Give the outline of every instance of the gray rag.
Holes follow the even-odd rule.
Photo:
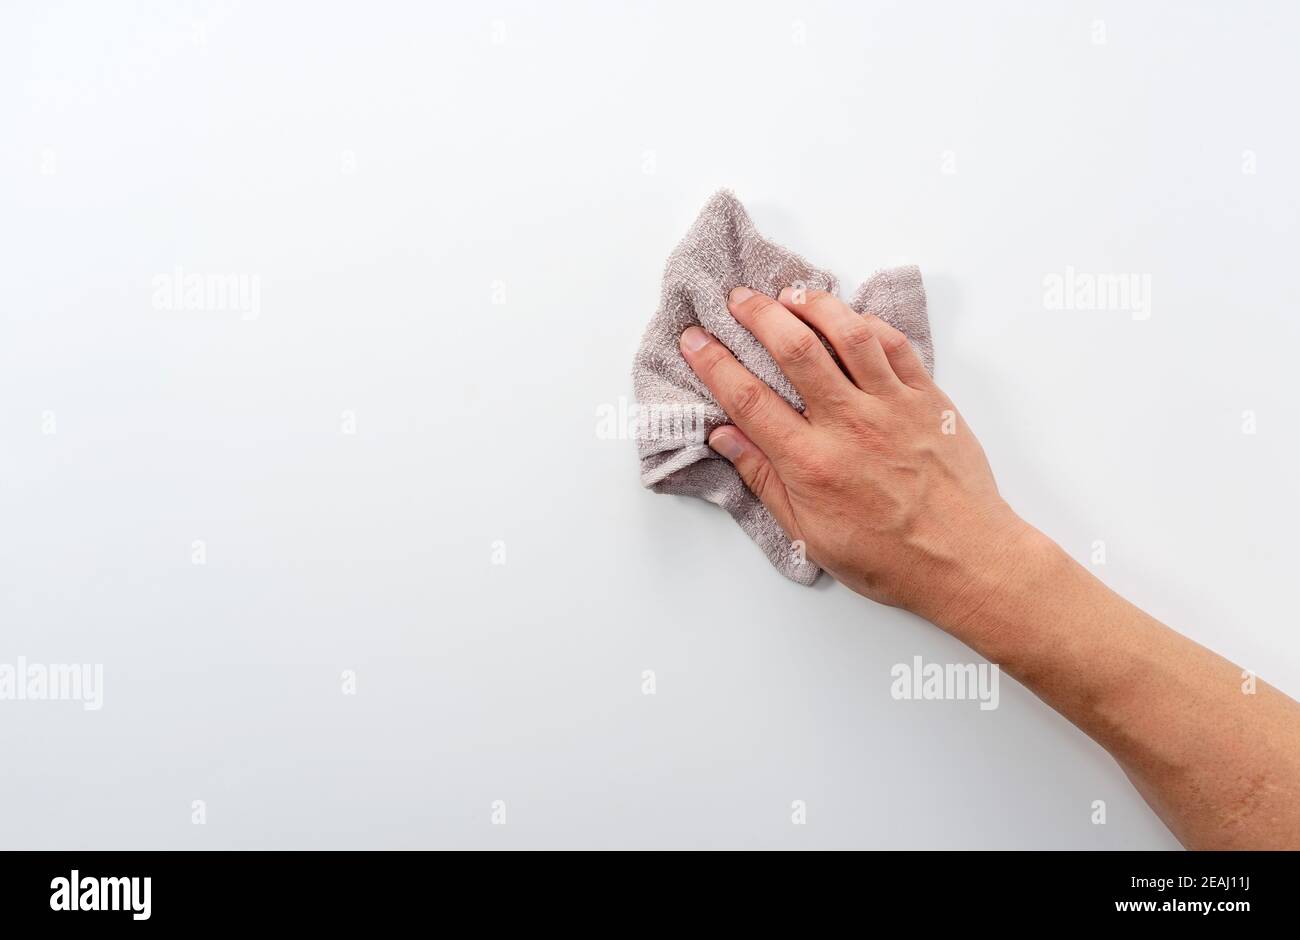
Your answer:
[[[802,412],[803,401],[765,349],[727,310],[727,297],[732,288],[743,285],[773,297],[788,285],[837,293],[837,279],[761,236],[736,196],[725,190],[714,194],[668,260],[663,278],[660,304],[643,337],[634,361],[633,378],[637,404],[636,425],[642,484],[656,492],[700,497],[726,509],[781,573],[800,584],[811,585],[821,569],[805,557],[801,546],[791,544],[774,518],[746,486],[733,466],[707,445],[708,433],[729,421],[725,413],[679,353],[679,336],[688,326],[699,325],[724,343],[744,366]],[[878,272],[860,286],[849,305],[859,313],[872,313],[906,334],[928,370],[933,372],[933,349],[920,270],[913,265]]]

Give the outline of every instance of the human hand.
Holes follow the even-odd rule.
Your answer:
[[[936,386],[904,335],[878,318],[859,314],[828,292],[783,290],[777,300],[738,286],[729,297],[729,312],[765,346],[805,401],[802,415],[740,364],[722,343],[699,327],[689,327],[681,337],[682,354],[735,424],[717,428],[708,439],[712,448],[732,462],[749,488],[768,508],[791,540],[803,540],[810,558],[855,591],[877,601],[910,610],[950,630],[981,606],[1005,575],[1005,562],[1016,557],[1017,544],[1036,535],[1001,499],[982,448],[947,396]],[[827,351],[818,334],[828,339],[840,363]]]

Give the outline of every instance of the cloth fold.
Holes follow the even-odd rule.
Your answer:
[[[715,193],[668,259],[663,278],[660,304],[646,330],[634,360],[633,379],[637,410],[637,436],[642,484],[656,492],[700,497],[727,510],[782,574],[800,584],[811,585],[821,570],[806,558],[801,545],[791,543],[774,518],[746,486],[733,466],[707,445],[708,433],[729,421],[726,415],[680,354],[678,338],[689,325],[699,325],[723,342],[742,364],[800,412],[804,402],[765,349],[728,311],[726,298],[733,287],[744,285],[773,297],[788,285],[838,293],[836,277],[761,236],[737,197],[725,190]],[[874,314],[906,334],[928,370],[933,371],[933,349],[920,270],[915,265],[879,271],[858,288],[849,304],[857,312]]]

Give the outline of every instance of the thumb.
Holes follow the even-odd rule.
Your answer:
[[[732,425],[723,425],[713,431],[709,438],[709,446],[734,465],[745,484],[772,514],[789,539],[796,540],[802,537],[796,524],[785,486],[768,458],[739,428]]]

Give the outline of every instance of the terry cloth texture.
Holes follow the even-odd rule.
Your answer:
[[[707,445],[708,433],[728,421],[727,416],[679,353],[679,337],[688,326],[699,325],[725,344],[742,364],[801,412],[804,403],[764,347],[727,311],[727,297],[732,288],[743,285],[773,297],[786,286],[801,285],[806,289],[837,293],[836,278],[760,235],[740,202],[728,190],[715,193],[669,258],[663,278],[660,304],[643,337],[634,361],[633,378],[637,406],[637,435],[642,484],[657,492],[700,497],[726,509],[783,575],[810,586],[821,570],[790,543],[774,518],[746,486],[732,465]],[[872,313],[906,334],[928,370],[933,371],[933,350],[921,273],[916,266],[882,270],[860,286],[849,304],[858,313]]]

